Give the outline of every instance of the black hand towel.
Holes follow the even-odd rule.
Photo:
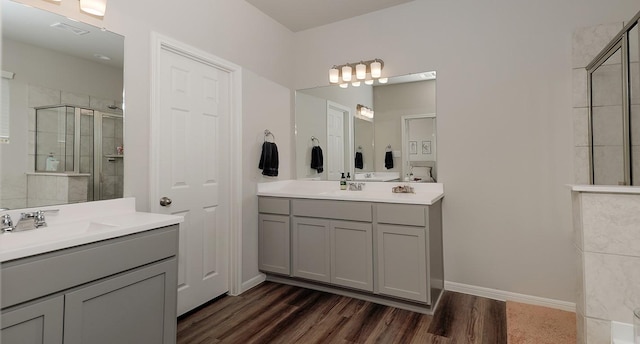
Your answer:
[[[315,146],[312,148],[311,157],[311,162],[310,167],[317,170],[317,173],[322,173],[323,171],[323,154],[322,150],[319,146]]]
[[[355,168],[359,169],[363,169],[363,157],[362,152],[356,152],[355,155]]]
[[[279,160],[277,147],[275,143],[265,141],[262,147],[262,151],[259,164],[259,168],[263,170],[262,174],[266,176],[278,176],[278,172]]]
[[[387,151],[385,154],[385,168],[390,169],[394,167],[393,160],[393,156],[391,151]]]

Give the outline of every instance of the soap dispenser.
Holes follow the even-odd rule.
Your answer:
[[[341,175],[340,184],[340,188],[341,190],[345,190],[347,189],[347,185],[346,178],[344,172]]]

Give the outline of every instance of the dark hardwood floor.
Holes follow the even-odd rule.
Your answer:
[[[472,343],[507,344],[505,303],[474,296],[452,292],[445,292],[434,315],[430,316],[328,293],[270,282],[266,282],[238,296],[224,296],[180,318],[178,322],[178,344],[220,343],[386,343]]]

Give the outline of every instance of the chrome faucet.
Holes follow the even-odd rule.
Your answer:
[[[21,218],[18,222],[16,226],[16,230],[26,230],[33,229],[41,227],[47,227],[45,215],[46,212],[58,212],[60,209],[51,209],[49,210],[39,210],[31,212],[25,213],[21,213]]]
[[[0,216],[0,230],[3,232],[10,232],[14,230],[15,228],[13,224],[13,222],[9,214],[4,214]]]
[[[363,187],[365,184],[366,183],[362,183],[350,182],[348,185],[348,189],[351,191],[362,191]]]

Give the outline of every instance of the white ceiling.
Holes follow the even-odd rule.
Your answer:
[[[115,67],[122,68],[124,55],[124,37],[81,22],[71,20],[65,17],[46,11],[27,6],[8,0],[2,0],[2,36],[14,40],[76,56],[96,62],[103,63]],[[50,27],[55,23],[62,23],[90,32],[83,35],[77,35],[72,32]],[[94,53],[110,57],[111,61],[106,61],[95,58]]]
[[[361,15],[394,6],[412,1],[414,0],[245,0],[269,16],[294,32],[296,32],[320,26]]]

